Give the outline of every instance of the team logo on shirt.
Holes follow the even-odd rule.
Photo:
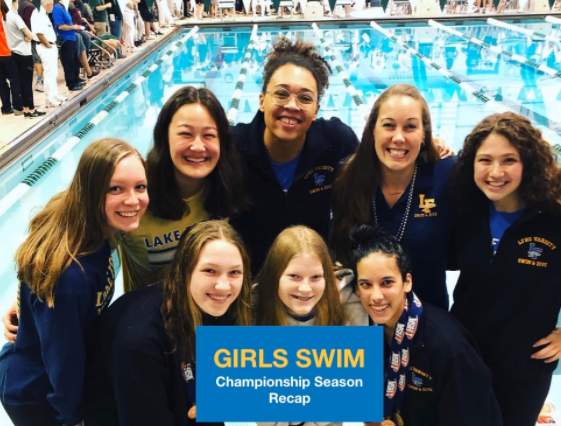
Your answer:
[[[401,363],[403,367],[407,367],[409,362],[409,349],[405,348],[402,349]]]
[[[316,186],[319,187],[323,185],[325,180],[325,176],[324,174],[314,173],[313,175]]]
[[[399,370],[400,366],[400,355],[398,351],[398,353],[392,352],[391,365],[392,370],[395,372],[396,372]]]
[[[397,389],[397,385],[396,380],[391,380],[393,381],[388,381],[386,391],[386,396],[390,399],[392,399],[395,395]]]
[[[331,166],[325,165],[319,165],[315,166],[306,172],[304,176],[304,180],[308,180],[310,178],[314,178],[314,187],[308,191],[311,194],[315,194],[327,190],[331,190],[333,187],[333,183],[329,183],[328,176],[332,176],[335,172],[335,168]]]
[[[548,250],[554,251],[558,248],[552,241],[542,237],[532,236],[530,237],[525,237],[518,240],[518,245],[522,246],[528,243],[528,248],[526,254],[527,258],[522,257],[518,258],[518,264],[526,265],[544,268],[548,268],[548,262],[546,261],[549,257]],[[542,260],[538,261],[539,257]],[[539,247],[537,243],[540,243]]]
[[[399,385],[399,390],[403,392],[405,388],[406,378],[405,379],[405,374],[401,374],[399,378],[399,382],[398,387]]]
[[[187,382],[194,379],[193,373],[192,371],[191,364],[182,362],[181,365],[181,367],[184,379]]]
[[[529,244],[528,257],[534,260],[538,260],[536,259],[542,254],[543,250],[542,248],[536,246],[535,243],[531,243]]]
[[[421,213],[417,213],[413,216],[417,218],[430,217],[436,217],[439,213],[431,211],[437,206],[434,198],[424,198],[427,196],[424,194],[419,194],[419,207],[422,211]]]
[[[418,323],[418,317],[414,318],[410,317],[408,320],[406,328],[406,335],[409,340],[413,339],[414,336],[417,329]]]
[[[405,324],[399,323],[396,326],[395,337],[398,344],[401,344],[403,340],[405,328]]]
[[[412,373],[412,382],[415,386],[421,388],[423,384],[423,379],[418,376],[414,373]]]

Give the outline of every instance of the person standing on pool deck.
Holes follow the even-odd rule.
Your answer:
[[[251,123],[233,126],[232,130],[238,151],[242,155],[246,190],[253,203],[250,210],[233,220],[232,224],[244,240],[252,258],[252,270],[255,274],[262,267],[266,255],[273,241],[282,230],[292,225],[302,224],[316,231],[325,239],[328,233],[330,201],[333,184],[341,161],[355,152],[358,145],[358,140],[353,130],[337,118],[318,119],[319,101],[329,85],[330,66],[324,58],[317,53],[313,44],[298,40],[293,43],[287,38],[281,37],[268,55],[264,70],[262,93],[260,95],[259,110]]]
[[[507,426],[527,426],[534,425],[548,393],[554,369],[561,354],[561,329],[555,329],[561,305],[561,170],[549,143],[527,118],[510,112],[489,116],[479,123],[466,138],[464,145],[458,156],[457,173],[454,189],[459,198],[453,203],[458,210],[458,223],[454,245],[460,271],[460,277],[454,291],[454,302],[451,311],[473,335],[486,362],[493,372],[493,385]]]

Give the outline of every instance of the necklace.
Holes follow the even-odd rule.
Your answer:
[[[412,203],[414,188],[416,179],[417,171],[417,163],[415,166],[413,177],[410,186],[406,208],[399,228],[396,237],[400,242],[404,234],[408,219]],[[374,192],[372,200],[373,209],[374,213],[375,225],[378,225],[377,211],[376,200],[376,191]]]

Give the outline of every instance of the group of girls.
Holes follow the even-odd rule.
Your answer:
[[[554,330],[561,303],[560,227],[561,171],[548,144],[526,118],[511,113],[495,114],[476,125],[456,159],[442,159],[433,137],[428,106],[416,88],[403,84],[388,88],[375,102],[356,153],[348,159],[359,143],[350,128],[336,119],[318,119],[319,101],[328,85],[329,66],[309,44],[280,39],[268,57],[259,111],[252,123],[229,128],[224,111],[211,91],[186,87],[175,93],[163,107],[154,130],[154,144],[145,163],[130,145],[114,139],[99,140],[86,148],[69,189],[53,198],[31,223],[30,234],[18,251],[18,326],[0,355],[0,399],[15,425],[173,425],[184,425],[196,422],[195,328],[200,325],[379,325],[384,327],[385,365],[384,424],[411,425],[533,425],[549,388],[552,370],[561,352],[561,336]],[[104,312],[113,294],[115,273],[110,257],[112,247],[119,246],[127,293]],[[459,268],[461,272],[450,315],[445,280],[446,268]],[[344,288],[342,302],[332,260],[353,271],[355,279]],[[326,242],[331,200],[333,208],[331,258]]]

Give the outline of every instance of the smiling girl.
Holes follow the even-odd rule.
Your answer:
[[[86,398],[87,406],[86,424],[92,426],[182,426],[196,423],[195,393],[196,369],[196,326],[224,325],[251,325],[249,259],[239,237],[225,221],[213,220],[197,224],[181,237],[174,260],[166,270],[161,283],[130,292],[117,300],[100,320],[94,341],[95,348],[88,363]]]
[[[561,332],[555,328],[561,305],[561,206],[561,171],[550,145],[543,138],[541,132],[522,116],[510,112],[489,116],[478,124],[467,137],[458,158],[455,192],[458,196],[458,223],[455,241],[455,249],[461,273],[454,292],[454,304],[451,311],[474,336],[485,360],[493,372],[494,389],[502,409],[505,425],[528,426],[535,423],[550,386],[552,373],[561,354]]]
[[[6,343],[0,356],[0,399],[15,426],[43,425],[48,426],[76,425],[83,420],[82,397],[84,388],[85,348],[93,322],[108,306],[113,295],[115,276],[110,246],[116,231],[130,232],[137,228],[148,203],[147,184],[144,162],[136,150],[128,144],[117,139],[107,138],[92,143],[84,151],[71,184],[67,190],[54,196],[47,205],[31,222],[29,236],[15,253],[20,283],[18,291],[19,329],[15,343]]]
[[[331,244],[338,260],[345,266],[350,266],[350,251],[348,235],[354,225],[369,223],[382,228],[395,236],[411,254],[412,266],[416,279],[416,292],[420,299],[448,310],[448,298],[446,286],[446,272],[451,228],[450,181],[453,164],[453,159],[441,159],[432,135],[431,118],[427,103],[415,87],[405,84],[399,84],[386,89],[375,102],[364,130],[361,143],[356,154],[350,159],[335,183],[333,197],[333,227]]]
[[[351,231],[350,239],[353,246],[353,256],[356,280],[356,293],[368,315],[366,322],[358,325],[378,325],[384,328],[385,377],[384,384],[384,426],[483,426],[502,425],[499,408],[493,393],[490,370],[483,362],[471,337],[458,321],[442,309],[421,302],[412,291],[413,282],[410,259],[395,237],[378,230],[369,225],[360,225]]]
[[[294,226],[286,229],[280,233],[273,243],[254,287],[255,295],[254,308],[256,325],[288,325],[293,326],[344,325],[344,315],[331,259],[327,246],[320,235],[311,229],[304,226]],[[289,423],[261,423],[260,426],[278,426],[301,425],[301,422]],[[305,422],[309,426],[341,425],[339,423],[321,423]]]
[[[327,247],[321,236],[314,231],[304,226],[293,226],[282,231],[272,245],[263,267],[257,278],[255,311],[256,325],[343,325],[344,318],[332,264]]]
[[[231,217],[243,210],[246,204],[241,171],[226,115],[219,101],[209,89],[187,86],[174,93],[161,110],[154,131],[154,145],[147,156],[147,167],[150,184],[149,191],[151,202],[146,214],[137,230],[123,235],[122,250],[125,290],[139,288],[157,281],[164,266],[170,264],[173,259],[180,236],[186,229],[203,220],[214,218]]]

